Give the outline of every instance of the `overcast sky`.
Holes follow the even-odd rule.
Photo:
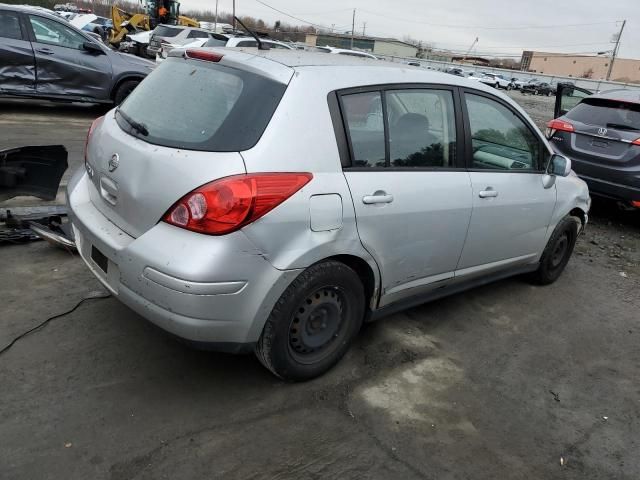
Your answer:
[[[474,51],[479,54],[492,53],[519,56],[523,49],[529,49],[556,52],[573,52],[588,53],[612,49],[611,36],[620,29],[621,19],[627,19],[620,50],[620,57],[640,58],[640,0],[493,0],[452,0],[448,1],[406,0],[324,0],[317,2],[294,0],[263,0],[273,7],[310,22],[329,27],[335,25],[336,31],[344,32],[351,29],[352,8],[356,9],[356,32],[362,33],[364,21],[367,35],[395,37],[401,39],[406,35],[432,44],[436,47],[465,52],[477,36],[480,40]],[[269,24],[277,20],[294,24],[304,24],[271,9],[255,0],[236,0],[237,13],[261,18]],[[182,9],[215,9],[215,0],[182,0]],[[219,0],[220,11],[231,12],[232,0]],[[534,26],[551,28],[525,28]]]

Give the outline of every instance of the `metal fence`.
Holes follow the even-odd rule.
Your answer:
[[[517,78],[521,80],[527,81],[534,78],[547,82],[554,85],[560,82],[571,82],[578,86],[595,92],[616,89],[631,89],[640,91],[640,84],[616,82],[610,81],[551,75],[497,68],[463,64],[433,60],[392,56],[386,56],[376,55],[388,61],[403,63],[420,63],[421,67],[442,71],[448,70],[453,67],[457,68],[461,68],[466,71],[483,72],[501,74],[506,78]]]

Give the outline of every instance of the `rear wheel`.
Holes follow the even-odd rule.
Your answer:
[[[493,86],[497,89],[499,89],[500,86],[498,82],[495,82],[497,83]]]
[[[139,80],[128,80],[121,83],[118,87],[115,93],[114,98],[114,103],[117,105],[121,104],[126,98],[140,82]]]
[[[351,268],[339,262],[328,261],[313,265],[298,276],[282,295],[271,312],[256,348],[256,354],[261,363],[276,375],[286,380],[301,381],[316,377],[326,372],[344,355],[361,326],[364,314],[364,289],[359,277]]]
[[[579,224],[580,220],[574,217],[568,216],[559,222],[551,236],[541,258],[539,267],[530,277],[533,282],[542,285],[551,284],[557,280],[566,266],[571,256],[577,239]]]

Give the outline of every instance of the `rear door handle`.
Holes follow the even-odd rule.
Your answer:
[[[371,195],[367,195],[362,198],[362,202],[365,204],[374,204],[391,203],[394,199],[393,195],[388,194],[382,191],[378,191]]]
[[[50,49],[46,48],[39,48],[41,49],[37,49],[37,52],[48,55],[50,55],[54,54],[54,51]]]
[[[491,187],[487,187],[487,189],[479,192],[479,196],[480,198],[484,198],[497,197],[499,192],[495,190]]]

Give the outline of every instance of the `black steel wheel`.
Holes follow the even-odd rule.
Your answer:
[[[568,216],[560,221],[554,230],[541,257],[539,267],[531,276],[532,281],[538,284],[545,285],[555,282],[560,276],[567,264],[572,254],[577,238],[580,220],[574,217]]]
[[[295,310],[295,314],[291,321],[289,333],[289,346],[291,355],[302,364],[314,363],[331,354],[338,344],[334,341],[340,336],[341,331],[347,322],[343,322],[343,314],[344,292],[338,288],[327,286],[320,289],[305,298]]]
[[[256,347],[256,355],[261,362],[276,375],[286,380],[299,381],[314,378],[329,370],[347,351],[351,342],[359,330],[364,316],[365,301],[363,284],[357,274],[349,267],[337,261],[326,261],[311,266],[298,276],[284,292],[272,310]]]

